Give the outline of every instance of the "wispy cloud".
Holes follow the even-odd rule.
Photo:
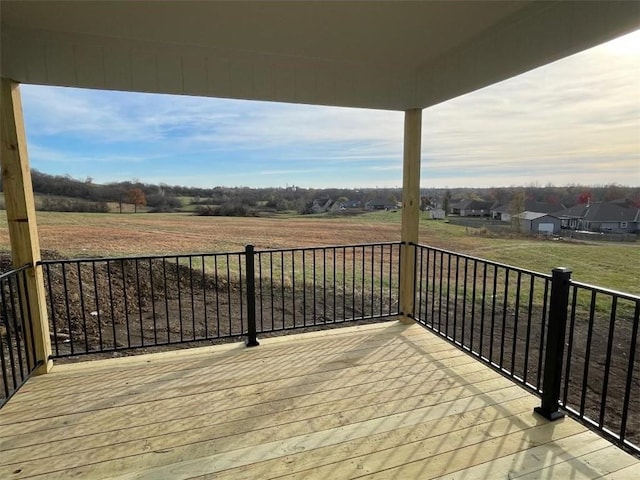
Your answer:
[[[211,186],[219,184],[333,186],[393,186],[401,184],[403,113],[216,99],[70,89],[23,85],[23,95],[32,165],[42,170],[107,181],[136,177],[147,181]],[[422,174],[424,186],[485,186],[524,183],[616,183],[640,185],[640,32],[423,111]]]

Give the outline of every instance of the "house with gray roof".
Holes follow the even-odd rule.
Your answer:
[[[399,208],[397,202],[393,202],[389,200],[382,198],[376,198],[369,201],[365,204],[365,210],[395,210]]]
[[[469,216],[486,217],[490,216],[492,207],[495,202],[479,200],[464,200],[450,204],[450,214],[462,216]]]
[[[624,207],[614,203],[606,202],[599,202],[591,204],[582,204],[554,213],[554,215],[560,218],[562,223],[562,228],[577,230],[583,230],[601,233],[636,233],[640,232],[640,209]]]

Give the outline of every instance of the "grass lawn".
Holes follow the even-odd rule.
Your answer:
[[[38,226],[42,249],[53,250],[66,257],[139,255],[239,251],[250,243],[261,249],[287,248],[305,246],[335,245],[393,241],[399,241],[401,211],[389,212],[375,212],[354,216],[298,216],[286,215],[266,218],[202,217],[185,214],[105,214],[38,212]],[[475,235],[477,230],[433,220],[421,219],[420,243],[541,272],[549,272],[555,266],[571,267],[575,280],[633,293],[640,294],[640,244],[588,243],[512,238],[488,238]],[[0,213],[0,250],[10,251],[5,211]]]

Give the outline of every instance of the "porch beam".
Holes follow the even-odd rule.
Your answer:
[[[51,349],[42,267],[37,265],[41,258],[37,229],[33,191],[28,156],[19,84],[7,78],[1,78],[1,87],[0,96],[1,104],[0,119],[2,124],[1,131],[1,155],[0,159],[2,179],[13,265],[17,268],[27,264],[35,266],[26,271],[26,295],[28,303],[23,311],[31,316],[24,321],[31,321],[31,328],[25,327],[26,345],[35,345],[35,351],[28,350],[29,359],[32,364],[42,361],[43,365],[36,370],[36,374],[47,373],[51,368],[53,363],[49,359]],[[33,342],[29,337],[33,331]]]
[[[415,274],[414,270],[416,250],[414,244],[418,243],[419,234],[420,178],[421,138],[422,128],[422,109],[417,109],[405,110],[404,127],[403,180],[401,231],[401,240],[403,244],[401,249],[400,294],[400,321],[407,324],[413,322],[414,314],[414,294]]]

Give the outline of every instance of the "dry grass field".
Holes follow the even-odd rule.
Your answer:
[[[42,249],[56,252],[60,257],[113,256],[239,251],[250,243],[258,249],[289,248],[293,247],[352,244],[371,242],[399,241],[401,212],[393,212],[376,212],[355,216],[336,217],[316,216],[279,216],[268,218],[202,217],[186,214],[102,214],[38,212],[38,223]],[[477,231],[439,221],[431,221],[424,218],[421,223],[420,243],[547,273],[555,266],[565,266],[573,269],[575,280],[637,294],[640,294],[640,244],[585,243],[517,238],[489,238],[477,235]],[[9,243],[5,212],[0,212],[0,251],[9,251]]]

